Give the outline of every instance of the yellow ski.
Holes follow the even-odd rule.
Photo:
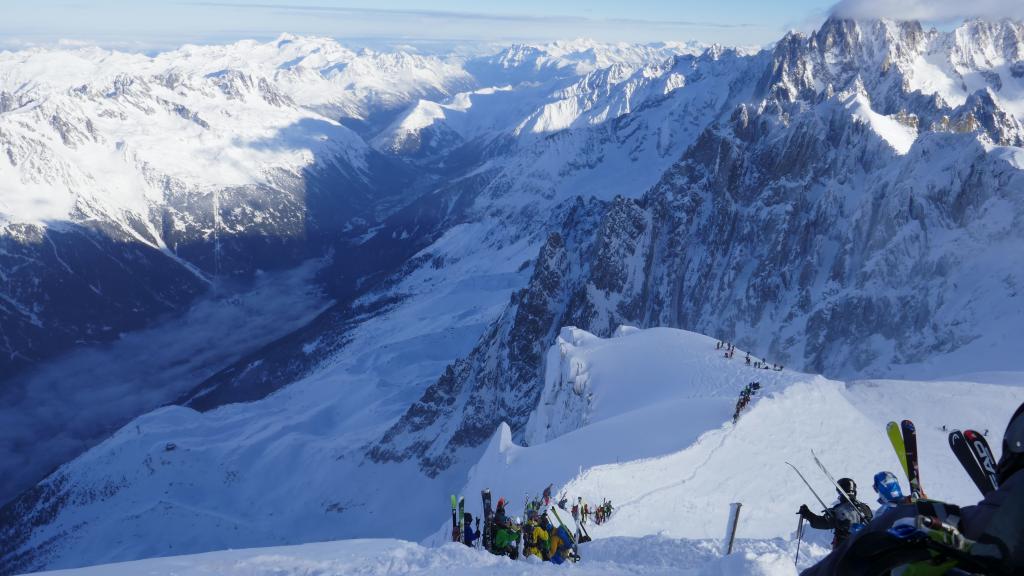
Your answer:
[[[892,421],[887,424],[886,429],[888,437],[909,481],[910,475],[906,458],[906,454],[904,442],[900,425],[896,422]]]

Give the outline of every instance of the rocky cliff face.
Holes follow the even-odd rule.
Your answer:
[[[1024,83],[1004,84],[1020,61],[1022,27],[1016,23],[970,23],[950,34],[923,30],[918,23],[828,21],[812,36],[788,35],[761,61],[753,92],[697,136],[682,156],[642,198],[610,201],[590,235],[568,243],[555,236],[541,250],[527,294],[547,294],[543,307],[528,307],[529,299],[514,300],[470,356],[454,364],[368,454],[375,460],[418,458],[425,472],[435,475],[461,446],[478,446],[490,436],[496,422],[507,421],[520,439],[526,420],[516,401],[535,406],[543,373],[543,354],[515,343],[551,337],[556,325],[574,325],[606,337],[620,324],[680,327],[730,340],[770,360],[814,372],[844,375],[885,375],[996,337],[988,331],[1010,309],[1016,319],[1019,253],[1010,247],[1021,240],[1017,225],[1024,216],[1024,201],[1016,192],[1023,183],[1019,117],[1010,112],[1020,106]],[[540,310],[532,322],[522,322],[524,310]],[[935,89],[952,78],[960,89]],[[738,78],[731,93],[746,94]],[[930,71],[921,62],[939,62]]]
[[[478,447],[481,438],[489,437],[502,421],[525,422],[536,403],[540,390],[537,386],[539,361],[547,349],[545,345],[564,323],[571,294],[572,278],[585,274],[587,252],[603,206],[600,202],[577,200],[567,207],[560,221],[562,232],[554,232],[549,236],[538,254],[528,287],[516,292],[500,318],[490,326],[471,354],[449,366],[445,372],[383,437],[368,452],[369,459],[380,463],[416,459],[424,472],[432,477],[451,466],[459,449]]]

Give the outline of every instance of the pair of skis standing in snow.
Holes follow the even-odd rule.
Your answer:
[[[478,517],[476,520],[476,530],[473,529],[473,518],[471,514],[465,511],[465,499],[451,495],[452,515],[452,540],[455,542],[461,542],[473,548],[475,542],[480,536],[480,521]]]
[[[1004,436],[1002,457],[997,464],[984,436],[972,430],[950,432],[949,446],[985,498],[976,506],[961,507],[927,498],[922,488],[917,456],[917,437],[913,423],[906,419],[901,425],[889,422],[887,433],[911,487],[910,497],[904,497],[898,481],[891,472],[876,473],[874,486],[882,506],[874,520],[863,513],[840,518],[838,513],[826,514],[837,529],[833,552],[819,563],[803,572],[803,576],[831,574],[888,574],[898,568],[905,575],[1024,574],[1024,414],[1023,403],[1011,419]],[[833,482],[842,500],[832,511],[844,504],[860,509],[852,480]],[[803,506],[798,531],[797,559],[805,514]],[[839,524],[845,525],[845,533],[840,535]],[[826,471],[815,455],[815,460],[827,475]]]

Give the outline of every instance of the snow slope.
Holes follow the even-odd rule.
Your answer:
[[[747,365],[740,349],[731,360],[715,348],[715,339],[684,331],[662,328],[643,330],[622,327],[613,338],[601,339],[576,328],[565,328],[549,352],[543,400],[530,418],[528,447],[512,443],[508,426],[502,425],[467,478],[467,511],[479,515],[478,491],[488,486],[496,498],[507,497],[511,515],[523,513],[519,494],[536,495],[552,480],[558,493],[595,503],[608,498],[617,506],[609,523],[587,527],[595,541],[581,546],[584,561],[577,567],[593,574],[796,574],[792,564],[794,511],[813,498],[784,462],[797,463],[824,498],[832,499],[833,490],[811,462],[810,450],[815,450],[833,473],[858,479],[863,499],[870,501],[870,477],[880,469],[900,470],[883,431],[886,420],[910,417],[918,425],[923,483],[930,497],[968,505],[980,498],[948,449],[942,426],[988,428],[996,438],[1013,409],[1024,399],[1024,375],[1009,377],[1007,386],[959,382],[862,381],[845,383],[796,372],[757,369]],[[353,540],[280,548],[240,550],[164,558],[56,572],[75,576],[133,574],[449,574],[537,574],[566,569],[535,562],[515,562],[449,543],[446,499],[435,499],[439,531],[422,545],[396,540]],[[721,559],[718,548],[730,502],[743,502],[736,554]],[[729,420],[738,390],[755,379],[763,386],[736,425]],[[801,567],[825,554],[822,534],[810,536]]]
[[[994,447],[1014,409],[1024,400],[1024,374],[1005,375],[1005,384],[878,380],[841,382],[799,372],[756,369],[746,365],[740,349],[731,360],[724,357],[711,338],[675,329],[620,329],[615,337],[603,340],[576,328],[565,328],[548,353],[545,390],[526,428],[527,447],[513,444],[507,425],[500,428],[472,472],[463,493],[470,495],[470,511],[477,512],[476,494],[486,487],[510,500],[512,513],[522,512],[522,491],[536,497],[550,481],[573,500],[579,495],[593,504],[607,497],[617,506],[611,522],[590,528],[593,537],[658,535],[690,539],[720,539],[730,502],[744,502],[739,536],[756,539],[789,538],[794,528],[793,515],[801,503],[816,503],[785,462],[796,463],[829,503],[836,492],[812,462],[813,449],[836,476],[849,476],[859,483],[862,498],[871,503],[870,481],[876,471],[901,469],[884,433],[885,422],[910,418],[917,424],[923,485],[931,498],[964,504],[979,500],[977,491],[948,448],[946,427],[988,430]],[[763,385],[736,425],[730,421],[739,390],[753,380]]]
[[[65,576],[199,576],[208,574],[258,576],[344,576],[355,574],[370,576],[390,576],[406,574],[425,576],[446,576],[450,574],[513,576],[537,574],[561,574],[568,570],[585,570],[588,575],[689,576],[796,576],[788,551],[773,546],[739,546],[742,552],[720,559],[708,544],[657,539],[611,539],[587,545],[587,552],[591,559],[578,566],[556,566],[538,561],[515,561],[452,543],[437,548],[396,540],[355,540],[272,548],[239,550],[155,559],[41,573]]]

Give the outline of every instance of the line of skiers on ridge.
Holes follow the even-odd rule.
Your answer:
[[[758,369],[769,369],[777,371],[781,371],[784,369],[783,365],[774,363],[769,364],[766,359],[758,360],[747,353],[745,357],[745,365]],[[716,350],[724,350],[724,357],[730,359],[734,357],[735,351],[735,345],[726,341],[718,341],[716,344]]]
[[[543,499],[537,498],[527,502],[525,507],[526,521],[517,516],[511,518],[506,511],[507,500],[499,497],[490,526],[484,526],[482,531],[479,518],[474,519],[471,513],[463,512],[462,532],[460,541],[467,546],[476,548],[478,541],[481,547],[497,555],[505,555],[512,559],[534,557],[560,565],[568,560],[574,562],[579,560],[578,544],[591,541],[584,526],[592,520],[598,524],[605,522],[612,514],[613,506],[606,498],[599,507],[592,509],[581,497],[568,509],[568,498],[563,495],[556,506],[571,515],[579,528],[575,534],[570,534],[565,525],[553,523],[547,512],[553,502],[550,496],[552,486],[548,486]]]
[[[755,395],[761,386],[760,382],[755,381],[750,383],[744,387],[737,402],[733,418],[733,422],[736,423],[741,413],[751,401],[753,395]]]

